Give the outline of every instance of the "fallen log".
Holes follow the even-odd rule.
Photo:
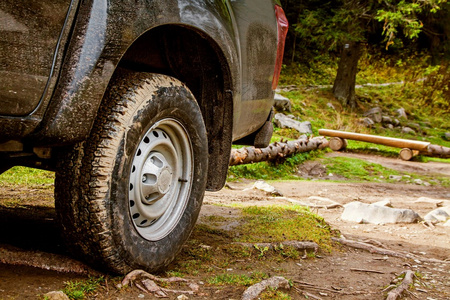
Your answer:
[[[230,166],[237,165],[254,163],[264,161],[270,161],[288,157],[289,156],[297,153],[301,153],[324,148],[328,146],[328,141],[323,137],[310,138],[304,138],[292,141],[282,142],[276,142],[269,145],[268,147],[264,148],[246,147],[238,149],[232,149],[230,157]]]

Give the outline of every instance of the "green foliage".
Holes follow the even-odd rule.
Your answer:
[[[47,171],[36,169],[18,166],[12,168],[0,175],[0,186],[19,185],[52,185],[54,181],[54,172]]]
[[[98,287],[104,282],[104,277],[94,278],[92,277],[87,280],[79,281],[72,282],[72,281],[65,283],[65,287],[63,291],[69,298],[75,300],[84,299],[88,296],[95,292]]]
[[[395,171],[396,170],[387,169],[382,166],[378,164],[370,163],[360,159],[340,157],[335,157],[331,158],[324,159],[324,163],[327,167],[328,172],[341,175],[349,179],[357,180],[374,181],[378,181],[380,176],[383,176],[383,178],[389,178],[389,175],[399,175],[399,172]]]
[[[450,68],[448,63],[445,64],[432,66],[428,67],[425,72],[426,78],[423,82],[423,89],[421,93],[422,98],[422,102],[424,105],[434,107],[446,114],[450,111]]]
[[[441,7],[447,3],[447,0],[424,0],[420,1],[412,0],[388,0],[383,2],[387,5],[377,10],[375,18],[378,21],[384,23],[383,30],[383,34],[386,38],[386,48],[393,44],[396,36],[398,36],[398,28],[401,28],[405,37],[412,39],[417,38],[423,29],[423,22],[419,19],[419,15],[425,11],[432,13],[436,13]]]
[[[264,300],[291,300],[292,298],[287,294],[281,291],[269,287],[269,288],[262,293],[261,294],[259,297],[259,299]]]

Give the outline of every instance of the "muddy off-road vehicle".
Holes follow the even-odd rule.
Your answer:
[[[232,143],[267,146],[271,135],[271,108],[281,66],[287,22],[278,0],[151,0],[145,1],[107,0],[1,0],[0,8],[0,174],[15,165],[20,165],[56,171],[55,202],[58,222],[69,250],[82,259],[100,268],[120,274],[139,267],[155,272],[171,262],[192,231],[201,207],[204,190],[220,190],[225,182]]]

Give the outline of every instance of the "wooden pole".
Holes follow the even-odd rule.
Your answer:
[[[430,142],[417,141],[404,139],[394,138],[379,136],[364,134],[333,130],[325,129],[320,129],[319,132],[320,135],[335,137],[360,141],[373,143],[400,148],[405,148],[417,150],[422,151],[426,151],[428,146]]]
[[[400,157],[404,160],[409,160],[415,155],[419,153],[424,155],[445,158],[450,158],[450,148],[438,145],[434,145],[429,142],[411,140],[364,134],[333,130],[325,129],[320,129],[318,134],[333,137],[330,140],[330,149],[337,151],[346,147],[346,143],[345,139],[348,139],[366,142],[384,145],[393,147],[402,148],[400,152]]]

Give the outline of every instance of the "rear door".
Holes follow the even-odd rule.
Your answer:
[[[0,115],[17,116],[24,116],[30,114],[38,105],[46,89],[47,83],[52,74],[61,34],[72,1],[68,0],[0,0]]]

